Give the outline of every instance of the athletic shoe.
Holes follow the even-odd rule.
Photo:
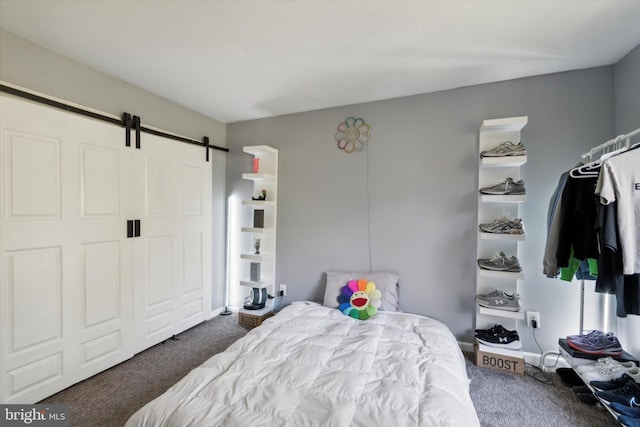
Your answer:
[[[498,343],[487,341],[480,338],[476,337],[476,340],[480,343],[490,347],[500,348],[512,350],[521,350],[522,346],[521,341],[517,340],[508,341],[511,339],[507,337],[502,337],[498,338],[505,341]]]
[[[640,418],[640,408],[633,408],[627,405],[621,404],[617,402],[610,402],[609,407],[614,411],[619,414],[621,414],[633,418]]]
[[[489,150],[482,151],[480,155],[482,157],[495,157],[516,156],[527,155],[526,149],[522,143],[514,144],[510,141],[504,141],[494,148]]]
[[[499,344],[508,343],[519,340],[518,332],[514,330],[512,331],[508,330],[501,325],[497,324],[491,328],[483,330],[479,329],[475,330],[475,337],[486,342],[491,343],[495,343]],[[497,290],[492,293],[487,295],[498,294],[505,294],[501,291]]]
[[[591,406],[595,406],[598,402],[598,399],[592,394],[594,393],[576,393],[576,396],[583,402]]]
[[[521,195],[526,194],[526,190],[524,186],[524,182],[522,180],[516,181],[509,177],[491,186],[483,188],[479,190],[482,194],[495,195]]]
[[[591,354],[597,354],[618,356],[622,354],[622,347],[613,333],[609,333],[602,335],[587,336],[573,340],[567,340],[568,345],[572,348],[581,352]]]
[[[633,381],[629,381],[622,387],[615,390],[601,391],[596,389],[595,394],[607,403],[617,402],[628,406],[632,408],[640,408],[640,385],[639,385]]]
[[[632,368],[636,366],[634,362],[630,361],[626,362],[620,362],[610,357],[604,357],[599,359],[592,364],[582,365],[576,367],[575,370],[579,373],[585,373],[599,368],[605,366],[621,366],[625,368]]]
[[[622,426],[627,427],[640,427],[640,418],[634,418],[623,415],[619,415],[621,416],[618,416],[618,422],[620,422]]]
[[[603,382],[611,380],[620,376],[627,372],[625,368],[621,366],[610,365],[612,366],[604,366],[595,370],[591,371],[581,374],[582,379],[589,385],[592,381],[598,381]]]
[[[476,329],[475,332],[476,336],[482,335],[487,336],[514,336],[518,340],[518,335],[517,331],[513,330],[513,331],[508,330],[499,324],[495,324],[494,326],[488,329]],[[499,293],[503,292],[499,290],[495,290],[492,294]],[[486,295],[491,295],[490,293]]]
[[[633,381],[637,382],[640,381],[640,374],[639,372],[636,378],[633,377],[627,372],[616,378],[612,379],[608,381],[591,381],[590,385],[595,388],[603,391],[614,390],[623,387],[629,381]]]
[[[476,295],[475,299],[478,305],[484,307],[509,311],[520,311],[521,307],[520,306],[519,297],[518,293],[508,294],[498,289],[491,293],[484,295]]]
[[[563,383],[570,387],[576,386],[585,385],[584,381],[581,378],[575,371],[573,368],[557,368],[555,372],[559,377]]]
[[[491,258],[487,259],[478,259],[478,263],[479,267],[487,270],[498,271],[518,272],[522,271],[519,261],[516,256],[508,257],[503,252],[495,253]]]
[[[599,330],[591,330],[586,334],[574,335],[570,335],[565,338],[568,340],[572,340],[588,338],[593,336],[604,335],[605,335],[605,333]]]
[[[480,224],[479,227],[481,231],[489,233],[502,234],[524,234],[524,227],[521,219],[510,220],[509,218],[503,216],[496,219],[493,222],[485,224]]]
[[[576,385],[578,386],[573,386],[571,387],[571,391],[575,393],[592,393],[592,390],[586,385]]]

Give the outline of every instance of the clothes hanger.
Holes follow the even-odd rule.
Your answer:
[[[569,175],[574,178],[582,178],[597,177],[599,174],[601,165],[599,160],[592,163],[585,165],[580,166],[575,168],[570,171]]]
[[[600,146],[592,148],[585,156],[586,158],[586,163],[571,170],[569,175],[574,178],[587,178],[597,176],[599,175],[600,169],[603,161],[618,154],[629,150],[629,143],[630,139],[626,138],[624,145],[601,155],[599,159],[591,162],[589,160],[594,152],[605,149],[611,146],[618,146],[624,135],[620,135],[615,138]]]

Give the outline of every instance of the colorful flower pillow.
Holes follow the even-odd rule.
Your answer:
[[[380,311],[391,311],[400,312],[402,311],[399,304],[399,275],[388,272],[342,272],[330,271],[325,273],[326,277],[325,291],[322,304],[327,307],[334,308],[338,308],[339,304],[337,297],[341,292],[342,288],[351,280],[357,280],[362,278],[375,283],[376,287],[381,293],[381,305],[376,308]]]
[[[350,281],[341,289],[341,293],[338,298],[339,306],[338,308],[342,313],[355,319],[365,320],[377,314],[378,308],[381,304],[381,292],[376,287],[375,283],[364,279]]]

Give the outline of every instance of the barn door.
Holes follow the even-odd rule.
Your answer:
[[[142,350],[207,319],[210,312],[211,256],[211,168],[201,148],[142,133],[142,150],[125,146],[125,130],[121,127],[6,96],[0,96],[0,403],[32,403],[120,362]],[[129,221],[140,225],[129,238]]]
[[[0,286],[1,308],[0,331],[0,400],[5,403],[34,402],[131,356],[133,352],[129,333],[132,320],[132,244],[127,241],[124,227],[128,202],[126,188],[130,168],[123,153],[123,129],[21,100],[0,96]]]
[[[151,134],[142,134],[139,169],[141,173],[139,181],[142,186],[139,210],[142,214],[140,239],[136,239],[134,248],[136,293],[136,323],[138,327],[140,349],[146,348],[201,322],[207,318],[210,311],[211,255],[211,168],[201,147],[177,143]]]

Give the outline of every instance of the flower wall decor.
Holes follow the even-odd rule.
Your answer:
[[[370,126],[364,122],[362,118],[347,117],[344,122],[341,122],[337,127],[338,131],[335,135],[338,147],[347,153],[351,153],[354,151],[361,151],[365,144],[369,142],[369,138]]]

